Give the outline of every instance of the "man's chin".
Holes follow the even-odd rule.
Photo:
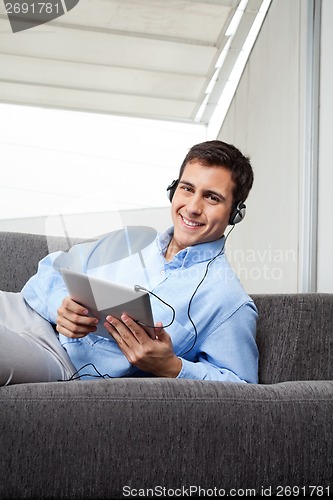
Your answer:
[[[195,234],[187,234],[181,233],[183,234],[175,234],[175,237],[179,244],[182,248],[185,248],[189,246],[192,246],[205,242],[206,240],[203,235]]]

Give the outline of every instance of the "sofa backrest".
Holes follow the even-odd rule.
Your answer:
[[[310,294],[303,294],[252,295],[258,309],[259,319],[257,333],[257,342],[260,354],[259,361],[259,383],[268,384],[294,380],[333,380],[333,294],[308,293]]]
[[[32,275],[36,273],[38,262],[45,256],[52,251],[59,250],[66,250],[70,247],[65,237],[47,237],[43,235],[28,234],[22,233],[0,232],[0,290],[16,292],[20,291],[25,283]]]
[[[286,294],[268,295],[252,295],[258,309],[259,317],[257,336],[257,342],[259,350],[259,383],[269,384],[292,380],[333,380],[333,294]],[[17,292],[21,290],[26,281],[36,272],[38,263],[44,256],[53,251],[60,250],[67,250],[75,241],[68,242],[65,237],[55,237],[18,233],[0,232],[0,290]]]

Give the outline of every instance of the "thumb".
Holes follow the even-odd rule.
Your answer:
[[[157,336],[159,340],[165,340],[167,335],[167,333],[163,328],[163,323],[161,322],[157,322],[155,325],[155,333]]]

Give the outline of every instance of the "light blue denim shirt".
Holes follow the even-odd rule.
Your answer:
[[[33,309],[52,323],[56,323],[57,311],[63,299],[68,293],[58,268],[63,267],[130,286],[138,284],[147,288],[176,310],[175,320],[166,330],[171,336],[175,353],[182,359],[182,369],[177,377],[204,380],[258,383],[258,353],[255,340],[257,317],[256,307],[245,291],[228,263],[224,251],[207,266],[223,247],[225,238],[189,247],[181,251],[168,263],[164,257],[167,246],[172,236],[173,228],[156,237],[147,245],[138,245],[132,252],[129,244],[124,252],[124,237],[127,228],[106,235],[96,241],[75,245],[67,252],[54,252],[40,261],[37,273],[27,283],[22,290],[25,299]],[[71,339],[60,334],[59,339],[82,378],[93,377],[99,373],[108,377],[150,376],[129,363],[112,338],[108,339],[92,334],[80,339]],[[172,309],[150,295],[154,319],[168,325],[172,317]],[[205,280],[198,287],[206,272]],[[147,228],[147,236],[151,236]]]

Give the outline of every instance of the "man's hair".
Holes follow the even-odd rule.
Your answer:
[[[192,161],[197,160],[201,164],[205,166],[222,166],[231,171],[232,179],[235,185],[233,195],[234,203],[245,201],[252,187],[254,177],[252,167],[249,158],[244,156],[236,147],[219,140],[211,140],[195,145],[190,149],[183,162],[180,168],[179,180],[182,176],[186,165]]]

